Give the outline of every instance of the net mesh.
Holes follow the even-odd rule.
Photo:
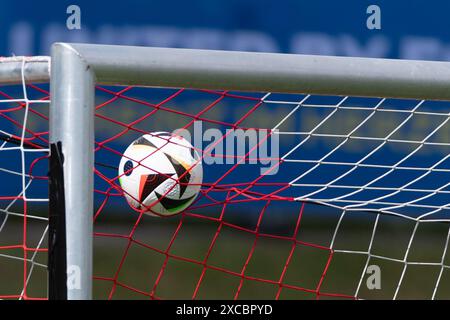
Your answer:
[[[94,297],[102,299],[140,298],[147,299],[191,298],[196,299],[291,299],[450,298],[449,208],[450,178],[450,104],[446,102],[290,94],[133,87],[97,87],[96,108],[94,247]],[[46,297],[48,122],[49,93],[47,85],[34,85],[24,82],[21,86],[0,86],[0,173],[4,182],[0,188],[0,264],[2,268],[0,298],[36,299]],[[173,131],[181,128],[190,130],[203,163],[204,178],[199,196],[189,208],[179,215],[171,217],[153,217],[128,206],[118,180],[118,164],[127,145],[144,134],[159,131]],[[248,135],[244,143],[228,143],[234,132],[241,129]]]
[[[2,289],[0,293],[0,298],[43,298],[42,292],[36,296],[28,295],[27,289],[39,291],[46,278],[46,240],[48,220],[46,211],[34,209],[47,203],[47,189],[48,179],[46,171],[48,152],[48,107],[49,99],[48,90],[37,87],[31,84],[27,87],[23,78],[22,85],[0,87],[0,150],[2,154],[0,158],[1,167],[0,174],[2,183],[0,189],[0,257]],[[26,68],[27,60],[22,59],[22,71]],[[42,131],[35,126],[40,123]],[[34,192],[38,189],[46,190],[43,192]],[[0,63],[7,61],[0,58]]]

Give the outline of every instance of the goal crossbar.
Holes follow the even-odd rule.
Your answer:
[[[193,88],[252,91],[265,91],[335,95],[440,100],[450,100],[448,89],[450,82],[450,64],[446,62],[368,58],[241,52],[210,50],[156,48],[102,45],[55,43],[51,54],[55,58],[73,56],[81,61],[85,68],[93,70],[97,84],[110,84],[171,87],[187,87]],[[50,80],[49,61],[47,57],[28,58],[27,70],[25,68],[25,79],[34,82],[45,82]],[[0,73],[0,84],[19,83],[22,79],[21,71],[22,57],[17,57],[2,61],[2,69]]]

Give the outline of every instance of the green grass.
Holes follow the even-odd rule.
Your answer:
[[[324,221],[324,216],[314,219],[304,219],[296,242],[265,237],[223,226],[215,239],[219,224],[186,218],[169,250],[167,250],[180,219],[162,219],[147,217],[139,224],[131,242],[125,238],[96,237],[94,251],[94,273],[96,277],[117,278],[117,284],[113,291],[114,281],[94,280],[94,296],[99,299],[107,299],[113,290],[112,299],[147,299],[152,291],[157,298],[170,299],[191,299],[197,287],[196,299],[233,299],[239,289],[239,299],[274,299],[278,293],[281,299],[315,299],[317,288],[323,293],[354,295],[368,258],[367,252],[370,241],[373,221],[369,219],[357,219],[343,222],[334,243],[335,251],[331,257],[331,251],[311,244],[328,247],[332,237],[335,224],[331,219]],[[381,290],[369,290],[366,285],[367,274],[363,278],[358,297],[365,299],[392,299],[405,265],[401,261],[407,249],[413,224],[403,222],[399,224],[392,219],[382,217],[372,244],[370,263],[381,267]],[[420,224],[410,250],[408,261],[440,263],[444,248],[448,224]],[[408,265],[397,297],[403,299],[430,299],[442,267],[437,265]],[[0,250],[0,295],[20,293],[23,281],[23,262],[6,256],[23,257],[23,249]],[[46,268],[35,266],[28,290],[28,296],[45,296]],[[132,226],[131,221],[100,222],[96,231],[118,234],[128,234]],[[436,298],[450,299],[450,271],[447,267],[443,272]],[[3,232],[1,240],[5,243],[20,242],[20,224],[12,222],[9,226],[10,234]],[[41,228],[33,228],[30,223],[29,232],[31,238],[36,238]],[[282,234],[287,231],[279,226],[266,232],[272,234]],[[34,261],[45,263],[46,253],[39,253]],[[140,294],[126,287],[134,288],[148,295]],[[449,264],[450,258],[448,252],[444,263]],[[283,272],[281,289],[278,283]],[[246,263],[244,276],[240,276]],[[323,299],[333,298],[322,294]],[[128,245],[128,254],[123,256]],[[289,265],[284,271],[289,256]],[[346,249],[354,253],[341,252]],[[154,286],[159,275],[158,286]],[[328,270],[324,271],[329,260]],[[252,258],[247,260],[251,251]],[[118,272],[122,258],[123,263]]]

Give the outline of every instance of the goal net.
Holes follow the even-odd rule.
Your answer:
[[[384,64],[374,59],[359,60],[371,67],[380,67],[373,71],[377,86],[367,88],[366,75],[359,74],[357,60],[343,60],[345,72],[339,79],[332,67],[318,82],[317,77],[327,66],[299,82],[295,79],[280,80],[287,66],[279,65],[277,56],[269,78],[251,72],[239,78],[243,85],[237,86],[206,61],[197,71],[202,74],[212,74],[204,88],[196,73],[162,72],[160,82],[151,82],[137,70],[131,70],[122,83],[120,76],[130,66],[120,65],[116,74],[99,63],[112,57],[102,52],[95,58],[88,52],[94,71],[104,77],[95,88],[95,109],[91,125],[95,128],[94,163],[80,163],[93,177],[92,210],[84,223],[92,224],[93,271],[89,275],[94,299],[111,299],[450,299],[450,218],[450,104],[444,92],[445,83],[422,82],[423,92],[415,86],[415,82],[400,74],[411,65],[433,73],[435,67],[449,66],[422,62],[392,62],[395,68],[383,78]],[[25,58],[0,58],[0,283],[0,299],[46,299],[50,288],[78,288],[77,269],[67,261],[82,254],[82,261],[89,260],[90,251],[70,242],[71,212],[80,211],[85,204],[73,203],[67,192],[63,198],[57,187],[75,182],[77,178],[54,167],[79,161],[82,156],[59,149],[51,137],[59,122],[66,122],[64,130],[74,130],[69,136],[74,140],[87,139],[75,127],[84,125],[76,119],[61,118],[49,107],[64,109],[60,92],[50,91],[49,57]],[[181,132],[181,128],[190,134],[192,144],[201,157],[203,177],[200,193],[194,202],[179,215],[168,217],[151,216],[128,205],[119,181],[118,165],[127,146],[142,135],[160,132]],[[56,283],[62,278],[51,274],[62,264],[67,283]],[[87,113],[84,101],[72,96],[78,105],[77,113]],[[67,246],[55,245],[62,233],[67,233]],[[174,83],[164,82],[165,76],[175,78]],[[178,59],[181,51],[168,49]],[[187,50],[190,56],[205,52]],[[81,194],[79,198],[90,200],[90,194]],[[236,61],[215,62],[220,66]],[[352,73],[361,83],[351,81]],[[438,74],[433,79],[446,78]],[[55,217],[61,211],[67,215]]]

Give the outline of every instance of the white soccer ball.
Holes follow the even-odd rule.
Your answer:
[[[188,141],[182,137],[166,132],[155,132],[141,136],[128,146],[121,159],[119,167],[119,180],[128,204],[138,210],[143,210],[146,214],[168,216],[180,213],[190,205],[198,195],[203,176],[202,166],[199,155]]]

